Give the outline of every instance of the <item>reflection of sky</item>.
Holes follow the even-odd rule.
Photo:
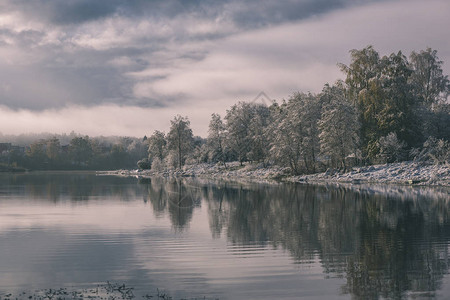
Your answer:
[[[449,248],[448,203],[442,200],[443,191],[436,192],[434,198],[402,189],[378,192],[374,186],[357,192],[341,189],[293,185],[278,186],[241,184],[207,185],[198,180],[150,180],[143,185],[132,179],[74,174],[43,177],[29,174],[9,181],[12,177],[0,176],[0,292],[29,289],[81,286],[109,281],[128,284],[148,293],[158,288],[169,290],[174,298],[204,296],[223,299],[281,298],[333,298],[344,291],[357,294],[373,287],[369,282],[379,281],[382,288],[391,291],[389,283],[393,278],[403,290],[440,289],[437,295],[448,295],[449,277],[442,278],[448,271],[447,253]],[[355,279],[358,285],[347,291],[346,279]],[[353,270],[348,265],[350,261],[360,265]],[[426,266],[431,259],[433,267],[430,273]],[[369,273],[369,280],[357,282]]]
[[[173,228],[167,215],[163,218],[156,218],[150,205],[137,198],[127,202],[103,199],[92,200],[81,203],[64,201],[56,203],[36,200],[8,199],[0,200],[0,290],[6,291],[67,286],[77,286],[100,283],[107,281],[123,282],[141,289],[153,291],[158,288],[170,291],[176,296],[200,296],[240,298],[247,299],[256,295],[269,299],[281,294],[294,299],[299,296],[317,295],[318,291],[323,295],[333,295],[339,292],[339,286],[343,284],[342,280],[327,280],[326,290],[321,284],[323,276],[318,258],[308,265],[295,265],[286,251],[255,246],[246,248],[229,245],[225,237],[212,240],[208,222],[207,208],[196,208],[188,229],[181,232]]]

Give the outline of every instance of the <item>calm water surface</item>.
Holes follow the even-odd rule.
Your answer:
[[[134,286],[136,296],[162,289],[174,298],[243,299],[378,299],[424,298],[450,299],[450,201],[447,189],[437,190],[374,186],[351,188],[322,187],[305,185],[274,185],[216,182],[194,179],[170,180],[159,179],[145,180],[99,176],[92,173],[31,173],[15,175],[0,174],[0,295],[47,288],[88,288],[107,281]]]

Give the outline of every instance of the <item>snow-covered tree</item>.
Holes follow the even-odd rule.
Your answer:
[[[378,142],[379,152],[378,157],[382,158],[386,163],[398,162],[405,159],[406,153],[405,148],[406,144],[398,139],[395,132],[391,132],[386,136],[380,138]]]
[[[278,110],[274,112],[273,122],[271,126],[272,127],[273,135],[270,146],[270,151],[271,159],[281,166],[288,166],[293,174],[300,174],[301,170],[300,164],[302,143],[302,136],[299,125],[295,120],[288,117],[288,112],[289,110],[288,103],[283,103]]]
[[[215,162],[219,161],[225,165],[226,157],[225,152],[226,128],[219,114],[212,113],[211,120],[209,124],[208,136],[207,143],[209,155],[209,160]]]
[[[226,123],[226,129],[228,134],[226,141],[226,146],[234,153],[241,164],[248,159],[248,154],[250,150],[252,141],[250,134],[250,126],[252,117],[254,113],[251,104],[246,102],[240,102],[232,106],[227,112],[225,117]]]
[[[300,106],[297,110],[303,130],[302,155],[307,172],[316,172],[316,167],[317,157],[320,150],[319,135],[318,121],[321,115],[321,103],[318,97],[309,93],[301,96]]]
[[[410,81],[412,71],[408,61],[401,51],[385,56],[380,59],[378,53],[370,46],[360,50],[351,50],[351,62],[349,66],[341,65],[341,69],[346,73],[347,77],[345,81],[350,99],[356,106],[361,126],[361,133],[360,133],[362,148],[365,156],[370,159],[376,158],[379,153],[378,141],[380,137],[385,136],[391,132],[395,132],[398,138],[406,143],[410,147],[420,142],[418,135],[414,134],[416,123],[415,99]]]
[[[346,157],[352,154],[357,155],[358,142],[359,124],[355,108],[346,97],[346,93],[341,82],[333,86],[325,86],[321,96],[327,100],[325,101],[320,120],[318,121],[320,132],[319,136],[320,140],[321,153],[325,156],[329,157],[334,166],[342,166],[345,170],[346,166]]]
[[[370,45],[360,50],[354,49],[350,51],[351,60],[351,64],[347,66],[343,64],[339,64],[340,68],[347,75],[345,82],[347,85],[350,99],[360,106],[364,107],[364,103],[360,101],[360,93],[369,89],[372,81],[376,78],[379,71],[380,63],[379,65],[380,60],[378,52]]]
[[[269,107],[263,105],[253,104],[253,109],[254,113],[251,119],[249,129],[249,133],[251,142],[249,151],[248,155],[248,159],[252,161],[259,161],[264,163],[269,155],[269,151],[270,149],[266,146],[269,144],[270,134],[268,127],[271,121],[271,116]]]
[[[320,117],[320,113],[321,105],[318,97],[311,94],[299,94],[295,95],[281,105],[273,118],[271,146],[271,154],[274,160],[283,165],[290,167],[293,173],[298,174],[302,172],[302,169],[307,172],[315,172],[317,156],[319,149],[319,132],[317,122]]]
[[[162,131],[155,130],[153,134],[147,139],[148,147],[148,156],[150,161],[155,160],[153,159],[157,158],[161,161],[163,160],[165,156],[167,151],[166,148],[167,143],[165,135]]]
[[[426,106],[431,107],[435,104],[441,103],[447,100],[450,90],[450,84],[448,76],[444,76],[442,67],[443,62],[437,57],[437,51],[430,48],[428,48],[424,51],[420,51],[419,53],[413,51],[410,56],[410,61],[413,72],[410,79],[416,95],[421,103],[425,104]]]
[[[192,149],[194,140],[192,130],[190,127],[190,122],[187,117],[183,117],[178,114],[171,122],[170,130],[167,136],[168,144],[169,149],[174,151],[175,156],[176,154],[177,166],[180,169],[183,165],[187,156]]]
[[[416,153],[413,153],[414,157],[414,160],[421,161],[430,161],[436,164],[450,164],[450,141],[442,139],[437,139],[433,137],[430,137],[424,142],[422,150],[414,149]]]

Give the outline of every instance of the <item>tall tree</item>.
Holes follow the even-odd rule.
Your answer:
[[[280,165],[290,167],[292,174],[300,174],[301,169],[299,163],[301,158],[302,138],[301,128],[298,124],[296,119],[290,118],[288,117],[290,109],[289,103],[283,102],[277,110],[273,111],[273,119],[274,121],[271,125],[271,131],[273,131],[273,136],[271,140],[270,147],[271,158]]]
[[[245,102],[240,102],[232,106],[227,112],[225,117],[226,123],[226,129],[228,133],[226,144],[234,153],[241,164],[248,159],[248,154],[250,150],[252,142],[250,132],[250,126],[252,118],[254,114],[253,105],[249,103]]]
[[[207,144],[209,149],[209,159],[212,161],[218,161],[225,164],[226,159],[225,154],[225,150],[226,128],[219,114],[212,113],[209,125],[208,136]]]
[[[76,137],[71,140],[69,146],[69,152],[72,159],[75,164],[83,166],[87,166],[93,155],[93,153],[90,140],[88,136],[84,136],[86,137]]]
[[[346,92],[342,83],[339,82],[333,86],[326,85],[322,92],[322,98],[326,99],[319,122],[321,153],[329,157],[334,166],[340,165],[346,169],[346,157],[353,153],[356,157],[357,153],[359,138],[359,124],[355,108],[346,97]]]
[[[47,162],[46,147],[46,141],[42,139],[39,140],[34,142],[33,142],[26,151],[26,155],[28,159],[29,163],[32,168],[38,168],[38,169],[43,167],[45,162]]]
[[[349,98],[356,106],[359,120],[361,124],[361,130],[360,134],[363,153],[366,158],[378,139],[376,117],[384,97],[383,92],[382,85],[379,79],[380,75],[380,58],[378,52],[373,49],[373,46],[368,46],[360,50],[354,49],[350,51],[351,62],[348,66],[340,64],[341,69],[346,75],[345,84],[346,82]]]
[[[419,132],[415,116],[416,106],[414,96],[412,92],[412,88],[409,81],[412,71],[406,57],[400,51],[396,54],[393,53],[389,56],[383,57],[381,61],[380,79],[383,91],[383,99],[381,99],[381,106],[376,115],[377,121],[377,134],[376,138],[378,139],[382,136],[386,136],[392,132],[396,133],[398,139],[405,142],[410,147],[415,145],[418,141],[416,132]]]
[[[268,128],[271,121],[271,117],[270,108],[265,105],[259,104],[252,104],[252,108],[253,112],[249,127],[249,135],[251,142],[248,155],[248,159],[252,161],[257,161],[265,163],[266,159],[269,155],[269,151],[270,149],[266,146],[269,144],[270,134]]]
[[[48,158],[52,160],[56,160],[58,157],[60,150],[60,141],[56,137],[50,138],[52,139],[47,140],[46,147],[46,153]]]
[[[380,150],[378,146],[380,138],[394,132],[401,141],[405,141],[409,147],[417,144],[418,140],[414,130],[416,125],[415,118],[415,103],[411,85],[409,80],[412,71],[407,59],[400,51],[380,59],[378,53],[370,46],[360,50],[351,50],[351,62],[349,66],[341,65],[341,68],[347,76],[346,81],[350,98],[356,105],[361,125],[361,139],[364,156],[370,159],[376,158]]]
[[[57,165],[60,158],[60,153],[61,149],[60,140],[55,137],[54,137],[46,141],[46,155],[49,160],[51,167],[55,167]]]
[[[190,127],[190,122],[187,117],[182,117],[178,114],[171,122],[171,127],[167,137],[169,149],[174,150],[177,156],[178,167],[181,168],[185,161],[186,157],[192,149],[193,145],[193,135],[192,130]]]
[[[298,174],[302,172],[302,169],[307,172],[314,172],[316,165],[317,155],[319,151],[319,132],[317,122],[320,117],[321,104],[318,97],[314,95],[298,93],[282,104],[275,115],[272,124],[273,136],[271,144],[271,152],[277,162],[290,167],[293,173]]]
[[[148,139],[148,154],[149,158],[151,161],[157,158],[161,161],[164,159],[166,152],[166,147],[167,143],[165,135],[165,133],[157,130],[155,130],[153,134]]]
[[[347,84],[350,97],[350,99],[358,103],[359,95],[363,91],[369,89],[371,80],[377,76],[379,72],[380,63],[380,58],[378,52],[374,50],[373,46],[370,45],[360,50],[354,49],[350,50],[351,62],[349,66],[343,64],[339,64],[340,68],[347,76],[345,83]]]
[[[410,61],[413,72],[411,76],[411,81],[415,92],[420,102],[429,107],[433,106],[435,104],[441,103],[446,101],[448,97],[450,88],[450,83],[447,75],[444,76],[442,68],[443,62],[437,57],[437,51],[427,47],[425,51],[423,50],[418,53],[413,51],[410,56]]]

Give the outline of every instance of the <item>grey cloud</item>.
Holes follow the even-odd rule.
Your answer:
[[[16,59],[13,65],[0,65],[0,94],[1,104],[13,109],[41,110],[76,105],[88,106],[104,104],[130,105],[145,107],[161,107],[173,105],[186,99],[182,93],[167,95],[155,93],[152,97],[134,95],[133,88],[142,78],[131,77],[126,74],[154,68],[177,68],[180,61],[201,61],[208,53],[208,49],[193,44],[213,40],[251,29],[297,20],[354,4],[352,0],[316,0],[280,1],[258,0],[244,1],[158,0],[132,0],[128,1],[114,0],[69,0],[61,1],[39,0],[6,0],[0,7],[0,13],[17,12],[27,20],[33,20],[42,24],[37,28],[16,30],[0,27],[0,49],[10,47],[11,53],[16,50],[27,54]],[[156,27],[140,29],[130,28],[139,25],[139,21],[147,21]],[[164,74],[156,74],[145,79],[147,83],[161,79]],[[189,30],[189,26],[202,25],[202,21],[207,23],[205,30]],[[113,29],[101,22],[111,17],[115,21]],[[128,63],[112,65],[112,61],[118,61],[124,57]],[[102,35],[112,29],[112,35],[103,39]],[[167,33],[151,32],[169,27]],[[170,53],[169,58],[160,58],[160,53]],[[106,42],[96,48],[94,42]],[[356,3],[378,1],[374,0],[361,0]],[[57,32],[56,37],[51,35],[52,30]],[[194,46],[183,49],[184,45]]]
[[[23,0],[11,0],[2,6],[2,11],[9,11],[13,10],[21,12],[34,19],[46,20],[56,24],[74,24],[94,20],[105,17],[115,12],[115,5],[117,5],[118,1],[101,1],[79,0],[52,1],[46,0],[31,1]]]
[[[17,46],[25,48],[29,48],[37,44],[45,37],[44,33],[39,31],[30,29],[28,30],[24,30],[17,32],[11,30],[3,27],[0,31],[0,42],[5,46],[10,45],[12,40]]]
[[[334,9],[362,3],[377,2],[384,0],[298,0],[282,1],[260,0],[241,1],[235,0],[231,1],[213,0],[209,1],[193,0],[179,0],[175,1],[155,0],[131,0],[127,1],[115,0],[71,0],[59,1],[39,0],[35,1],[19,0],[10,0],[2,6],[4,11],[13,9],[22,12],[31,17],[62,25],[83,23],[107,17],[114,14],[130,17],[139,17],[172,18],[179,15],[194,13],[205,18],[214,18],[219,17],[230,18],[240,26],[253,28],[270,24],[298,20],[316,14],[324,13]]]

